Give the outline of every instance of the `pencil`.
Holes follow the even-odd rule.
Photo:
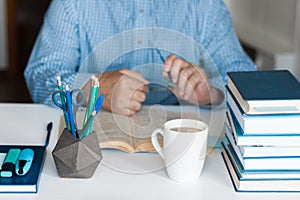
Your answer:
[[[169,86],[171,87],[175,87],[175,83],[174,85],[170,72],[171,71],[167,72],[169,81]],[[161,53],[158,49],[155,49],[160,57],[160,58],[164,64],[165,60]]]

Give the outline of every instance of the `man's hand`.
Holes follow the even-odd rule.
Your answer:
[[[223,99],[223,95],[221,91],[215,88],[210,86],[208,77],[204,70],[199,67],[192,64],[182,59],[178,58],[174,55],[169,55],[164,63],[164,68],[162,74],[169,82],[168,73],[170,73],[173,82],[176,86],[173,88],[173,92],[174,92],[176,96],[189,102],[195,104],[206,105],[213,104],[217,104],[221,103]]]
[[[101,92],[104,96],[103,108],[114,113],[126,115],[134,115],[137,111],[141,109],[142,105],[146,98],[146,93],[148,92],[148,88],[147,84],[149,83],[140,73],[132,71],[125,69],[121,69],[116,71],[106,72],[102,74],[97,75],[100,82],[100,86],[99,95]],[[86,94],[90,93],[89,92],[89,82],[83,88]]]

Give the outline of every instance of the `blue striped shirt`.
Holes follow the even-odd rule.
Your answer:
[[[226,72],[237,71],[254,70],[255,66],[243,51],[234,32],[230,15],[222,0],[82,0],[53,0],[44,18],[44,22],[30,57],[28,64],[24,73],[29,90],[34,102],[52,105],[51,94],[56,87],[56,76],[60,75],[63,81],[68,83],[71,88],[80,88],[85,84],[92,74],[124,68],[139,71],[144,77],[152,82],[162,85],[166,84],[161,74],[162,66],[162,60],[155,49],[159,49],[164,58],[173,53],[186,60],[204,68],[209,75],[211,84],[222,89],[227,80]],[[161,103],[169,94],[150,92],[147,97],[146,103]]]

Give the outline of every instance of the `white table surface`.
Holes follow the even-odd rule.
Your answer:
[[[92,178],[86,179],[66,179],[60,178],[57,174],[51,152],[57,141],[59,130],[59,122],[61,114],[60,110],[53,109],[43,105],[25,104],[0,104],[0,116],[1,124],[0,131],[1,137],[4,141],[9,142],[11,138],[1,130],[9,125],[6,123],[7,117],[3,116],[4,110],[9,110],[12,112],[19,110],[22,117],[26,122],[24,127],[14,126],[13,132],[24,130],[42,132],[49,121],[53,121],[54,125],[40,182],[38,194],[0,194],[0,199],[10,200],[11,199],[35,199],[44,200],[49,199],[53,200],[68,199],[73,200],[82,199],[128,199],[132,200],[151,199],[184,199],[188,200],[193,199],[228,199],[232,200],[245,199],[268,199],[272,200],[293,199],[300,199],[300,193],[237,193],[234,189],[219,150],[217,149],[209,154],[207,157],[203,171],[197,182],[185,184],[175,183],[169,179],[163,166],[163,162],[158,154],[149,154],[145,153],[129,154],[120,151],[112,150],[103,150],[103,159]],[[221,128],[223,117],[213,120],[217,129]]]

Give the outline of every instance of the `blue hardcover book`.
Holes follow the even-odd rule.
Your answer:
[[[226,131],[226,133],[224,137],[224,141],[228,140],[232,146],[239,157],[246,159],[248,158],[267,157],[296,157],[294,156],[300,157],[300,146],[285,146],[255,145],[247,146],[237,145],[234,136],[228,131]]]
[[[298,125],[300,120],[300,114],[278,114],[256,115],[249,115],[245,113],[239,105],[236,98],[234,96],[229,90],[226,90],[227,102],[232,112],[232,114],[236,119],[245,134],[251,134],[266,135],[270,134],[273,135],[277,134],[281,135],[286,134],[300,134],[300,126]]]
[[[247,114],[261,114],[296,113],[300,113],[300,84],[296,78],[287,70],[270,70],[266,71],[237,72],[228,72],[228,87],[235,97],[243,110]]]
[[[263,170],[267,171],[278,170],[287,170],[285,171],[294,170],[299,170],[300,168],[300,157],[295,156],[287,157],[266,157],[246,158],[240,157],[234,150],[232,146],[228,143],[228,148],[230,153],[236,157],[241,164],[243,169],[246,170]]]
[[[256,170],[269,171],[274,171],[278,170],[285,171],[298,171],[300,168],[299,166],[300,156],[291,156],[263,157],[245,157],[241,156],[240,152],[236,150],[229,140],[228,141],[226,137],[224,139],[224,143],[226,143],[228,150],[233,157],[240,163],[242,169],[245,170],[251,170],[258,171]]]
[[[300,190],[300,179],[296,177],[294,178],[285,178],[281,179],[275,178],[242,178],[239,173],[236,167],[234,161],[233,163],[230,157],[229,159],[228,151],[224,149],[226,148],[224,144],[222,144],[222,155],[226,166],[234,187],[237,191],[241,192],[245,191],[249,192],[272,192],[276,191],[287,192],[299,192]]]
[[[299,146],[300,142],[300,134],[287,134],[289,133],[281,134],[249,134],[251,133],[245,134],[236,119],[234,115],[227,111],[225,131],[234,136],[237,145],[244,146],[260,145],[267,146],[295,146],[293,147]]]
[[[243,166],[236,155],[235,153],[234,155],[230,149],[230,144],[228,140],[224,138],[224,141],[220,144],[222,144],[222,148],[225,152],[224,153],[230,162],[233,166],[235,171],[240,179],[291,179],[300,179],[300,169],[296,170],[273,170],[275,169],[270,170],[262,169],[258,169],[252,170],[244,169]]]

